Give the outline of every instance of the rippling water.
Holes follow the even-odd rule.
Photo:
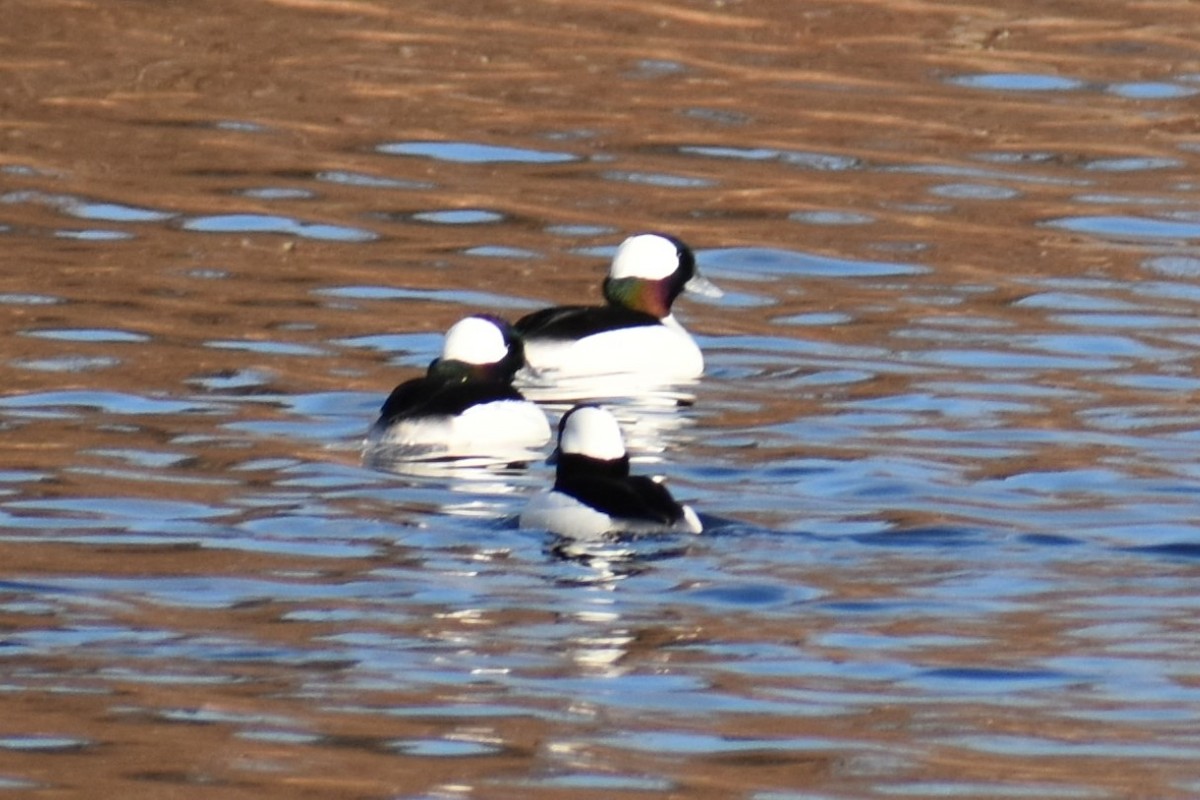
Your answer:
[[[275,0],[258,4],[11,4],[6,12],[0,194],[0,318],[5,321],[0,482],[0,788],[27,796],[463,798],[1185,797],[1200,794],[1200,593],[1200,419],[1195,355],[1200,344],[1200,143],[1194,110],[1200,67],[1190,38],[1200,14],[1192,5],[1070,7],[744,2],[440,4]],[[553,475],[540,459],[488,468],[415,470],[361,461],[360,440],[392,385],[423,370],[451,322],[479,309],[506,314],[596,298],[606,259],[624,234],[652,227],[677,233],[695,246],[702,271],[727,291],[722,300],[680,303],[710,366],[681,407],[621,408],[640,470],[659,473],[708,520],[705,535],[583,544],[516,529],[514,515]]]

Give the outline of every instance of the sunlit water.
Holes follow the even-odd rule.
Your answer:
[[[284,76],[278,51],[261,54],[272,85],[220,70],[223,93],[192,85],[185,60],[214,58],[124,36],[121,48],[149,47],[134,85],[75,83],[26,108],[0,164],[5,460],[0,475],[0,792],[118,796],[573,797],[1185,797],[1200,793],[1200,480],[1196,356],[1200,340],[1200,200],[1191,99],[1200,89],[1200,65],[1179,69],[1177,40],[1134,32],[1123,42],[1091,27],[1085,57],[1049,67],[1072,43],[965,7],[931,21],[860,4],[866,22],[815,7],[806,18],[813,60],[796,62],[792,6],[724,10],[668,3],[663,30],[639,44],[565,46],[531,20],[513,23],[512,37],[550,49],[527,62],[465,12],[430,8],[410,42],[405,14],[373,5],[365,18],[331,7],[337,30]],[[727,292],[721,300],[679,301],[709,363],[704,380],[633,402],[614,396],[639,471],[659,475],[706,520],[705,534],[581,542],[516,529],[524,499],[553,480],[543,452],[500,464],[409,464],[362,458],[362,437],[391,386],[422,371],[454,319],[482,309],[513,317],[547,303],[592,301],[615,242],[641,227],[666,228],[695,244],[701,270]],[[485,61],[445,51],[418,66],[412,52],[451,33],[491,54]],[[13,69],[34,86],[59,32],[30,42]],[[946,35],[923,57],[888,38],[895,25]],[[422,121],[367,117],[412,102],[398,81],[429,103]],[[276,24],[310,32],[308,12],[281,4],[262,10]],[[45,113],[61,106],[101,114],[93,129]],[[501,121],[485,122],[499,81],[514,93]],[[560,23],[608,20],[606,10],[580,5]],[[307,91],[338,106],[339,122],[300,100]],[[555,419],[568,401],[542,395]]]

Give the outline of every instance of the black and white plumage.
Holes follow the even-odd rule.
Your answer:
[[[527,362],[535,372],[567,376],[645,373],[664,380],[691,379],[701,376],[705,364],[699,347],[670,311],[674,301],[683,291],[717,297],[722,292],[698,274],[694,252],[678,238],[660,233],[643,233],[626,238],[617,249],[603,285],[605,306],[564,306],[545,309],[522,317],[513,325],[525,341]]]
[[[591,404],[575,406],[565,414],[559,424],[558,447],[555,452],[556,480],[552,489],[534,496],[520,515],[521,528],[536,528],[578,538],[603,535],[608,533],[701,532],[702,524],[693,509],[675,501],[666,487],[651,477],[630,475],[630,462],[617,421],[610,412]]]
[[[513,377],[525,363],[522,341],[506,321],[487,314],[466,317],[450,328],[445,337],[442,355],[431,363],[425,376],[412,379],[398,385],[382,405],[379,417],[368,432],[367,445],[373,447],[396,447],[413,454],[484,456],[500,453],[509,448],[538,448],[550,439],[551,430],[544,412],[512,386]]]

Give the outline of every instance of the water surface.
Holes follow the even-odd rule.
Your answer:
[[[1200,792],[1200,684],[1196,580],[1200,562],[1200,417],[1195,408],[1200,263],[1191,47],[1176,34],[1200,24],[1193,6],[1095,6],[1083,17],[1030,5],[901,7],[865,0],[848,4],[602,4],[317,3],[11,6],[5,17],[6,124],[0,163],[0,318],[4,319],[0,484],[0,788],[23,796],[465,798],[1191,797]],[[706,352],[708,375],[652,408],[621,407],[638,470],[662,475],[708,522],[705,535],[580,543],[514,527],[523,500],[553,479],[541,457],[486,467],[413,469],[361,459],[360,440],[391,386],[422,371],[460,316],[597,300],[606,257],[626,233],[661,228],[687,239],[726,297],[677,307]]]

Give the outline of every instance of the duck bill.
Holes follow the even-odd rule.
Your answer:
[[[724,292],[713,283],[698,273],[692,276],[684,286],[684,291],[689,294],[709,298],[719,298],[723,296]]]

